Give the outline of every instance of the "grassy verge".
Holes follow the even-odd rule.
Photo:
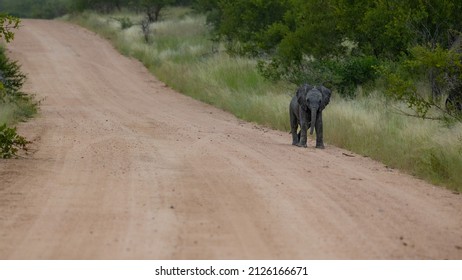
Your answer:
[[[17,98],[10,100],[6,100],[0,101],[0,125],[5,123],[8,125],[12,125],[18,122],[23,121],[34,116],[37,112],[38,108],[38,104],[33,97],[20,97],[22,98]]]
[[[442,185],[457,191],[462,192],[462,136],[462,123],[449,128],[445,127],[440,122],[407,117],[399,114],[393,107],[405,105],[399,104],[387,104],[386,100],[378,94],[374,94],[370,97],[353,100],[346,100],[338,99],[333,102],[325,118],[329,133],[325,138],[337,146],[345,148],[378,160],[389,166],[400,169],[438,185]]]
[[[274,84],[262,78],[256,70],[255,61],[250,59],[229,57],[220,46],[212,43],[209,39],[209,32],[203,16],[191,14],[188,9],[171,9],[166,11],[162,22],[152,24],[147,44],[139,25],[135,25],[122,29],[120,22],[113,18],[124,18],[133,23],[139,23],[142,19],[135,14],[123,13],[108,15],[100,15],[93,13],[85,13],[70,19],[72,21],[90,29],[111,40],[121,53],[139,59],[155,75],[171,87],[183,93],[231,112],[240,118],[285,131],[289,131],[288,110],[289,96],[293,90],[282,84]],[[325,141],[330,144],[345,148],[380,161],[391,167],[398,168],[431,182],[462,192],[462,125],[455,125],[450,128],[444,126],[437,122],[405,117],[396,113],[378,93],[373,93],[366,97],[361,97],[355,100],[344,100],[335,96],[325,111]],[[401,104],[390,104],[394,106],[404,106]]]

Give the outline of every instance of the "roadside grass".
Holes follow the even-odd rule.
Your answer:
[[[32,117],[37,113],[38,109],[38,103],[34,99],[34,97],[26,97],[22,98],[17,98],[13,100],[0,100],[0,124],[12,125],[18,122],[24,121]]]
[[[135,24],[141,22],[141,16],[127,12],[105,15],[87,12],[67,19],[94,31],[113,42],[116,48],[125,55],[139,59],[151,72],[173,89],[230,112],[242,119],[283,131],[289,132],[288,105],[295,88],[284,84],[275,84],[264,79],[256,70],[256,61],[251,59],[231,57],[227,55],[222,46],[210,40],[210,33],[204,16],[195,14],[184,8],[172,8],[166,10],[161,21],[150,26],[149,44],[145,42],[140,26],[136,24],[128,28],[122,29],[121,24],[112,18],[117,17],[125,17]],[[330,105],[326,109],[324,115],[324,138],[326,143],[344,148],[379,161],[392,168],[397,168],[433,183],[444,186],[455,191],[462,192],[462,123],[447,127],[439,122],[407,117],[399,114],[395,107],[406,110],[406,105],[388,102],[379,92],[375,91],[368,95],[352,100],[346,100],[334,95]],[[291,141],[287,134],[287,142]]]
[[[11,104],[7,104],[0,102],[0,124],[4,124],[5,123],[9,125],[11,124],[13,118],[14,112],[14,108],[12,108]]]
[[[361,97],[354,100],[345,100],[337,97],[326,110],[325,115],[326,139],[332,144],[378,160],[390,167],[400,169],[432,183],[445,186],[458,192],[462,192],[462,124],[457,124],[449,128],[436,121],[426,120],[404,116],[398,112],[407,108],[402,104],[388,104],[384,97],[376,92],[368,97]],[[401,107],[399,111],[395,109]]]

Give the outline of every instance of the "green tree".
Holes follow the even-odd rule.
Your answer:
[[[269,0],[265,1],[257,0],[223,0],[218,3],[218,8],[220,11],[221,17],[217,23],[218,34],[229,42],[230,50],[242,54],[250,54],[254,55],[267,53],[271,53],[282,38],[280,33],[285,31],[281,29],[284,16],[290,6],[289,1],[283,0]]]
[[[160,16],[160,13],[163,8],[167,6],[175,3],[175,0],[138,0],[135,3],[146,16],[147,19],[149,23],[158,21]]]
[[[462,2],[453,0],[432,1],[428,0],[412,0],[408,1],[392,0],[378,0],[374,1],[360,0],[355,1],[345,0],[336,0],[335,4],[337,19],[337,27],[347,39],[357,44],[358,51],[368,55],[374,55],[379,58],[398,60],[404,54],[408,54],[409,49],[417,44],[424,45],[430,45],[433,49],[438,45],[448,48],[454,40],[454,30],[461,30],[462,24]]]
[[[410,108],[414,110],[414,116],[425,118],[436,119],[448,121],[462,121],[462,53],[452,50],[448,50],[438,46],[435,48],[429,47],[417,46],[410,49],[410,55],[404,59],[394,67],[381,66],[380,71],[386,79],[387,89],[387,94],[396,100],[400,100],[406,102]],[[438,96],[430,95],[426,94],[418,89],[418,84],[421,84],[422,78],[426,76],[430,69],[437,70],[434,78],[443,86],[443,90],[449,93],[449,99],[444,104]],[[428,113],[433,109],[431,115]]]
[[[413,40],[413,36],[412,31],[409,27],[409,22],[412,15],[407,1],[391,0],[383,0],[371,1],[361,0],[357,1],[341,0],[337,0],[336,5],[337,27],[346,39],[357,44],[357,51],[366,55],[373,55],[379,58],[393,59],[398,57],[401,53],[407,51],[409,45]]]
[[[429,0],[412,0],[408,1],[394,0],[270,0],[266,1],[254,0],[197,0],[197,7],[208,11],[210,22],[215,25],[215,31],[221,39],[225,39],[231,52],[242,55],[249,55],[260,59],[259,68],[266,77],[277,79],[281,78],[296,83],[304,82],[321,83],[329,80],[344,94],[351,96],[357,86],[373,80],[378,76],[376,69],[379,64],[389,61],[399,63],[412,56],[411,50],[419,45],[434,52],[437,48],[448,50],[461,40],[462,22],[462,2],[454,0],[433,1]],[[425,73],[420,72],[420,81],[427,78],[434,94],[439,95],[443,89],[441,76],[448,76],[448,69],[429,65]],[[452,81],[457,78],[452,74]]]
[[[259,64],[259,69],[266,77],[274,79],[283,79],[297,84],[307,82],[319,84],[332,79],[334,70],[323,62],[345,52],[345,47],[341,44],[343,38],[336,25],[335,2],[331,0],[272,0],[268,1],[250,0],[240,0],[234,1],[224,0],[219,2],[215,7],[210,5],[206,6],[211,10],[218,9],[220,16],[215,22],[217,34],[228,42],[228,49],[232,52],[257,57],[261,60]],[[211,4],[205,0],[200,0],[206,4]]]
[[[219,9],[221,17],[215,23],[218,34],[229,42],[231,47],[239,53],[264,56],[277,56],[284,60],[292,62],[302,60],[303,56],[323,57],[330,56],[343,48],[339,45],[342,39],[335,24],[336,20],[334,11],[333,0],[270,0],[266,1],[256,0],[221,0],[215,6],[207,0],[199,0],[202,5],[210,10]]]

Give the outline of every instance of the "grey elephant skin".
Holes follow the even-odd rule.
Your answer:
[[[316,148],[324,149],[323,136],[323,127],[322,112],[330,102],[331,90],[323,86],[314,87],[308,84],[305,84],[298,88],[296,94],[291,100],[289,109],[291,132],[293,141],[292,144],[300,147],[307,147],[307,131],[309,127],[311,135],[315,129],[316,133]],[[297,131],[300,125],[300,131],[298,134]]]

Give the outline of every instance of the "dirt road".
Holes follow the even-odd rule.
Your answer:
[[[25,20],[13,43],[9,47],[11,56],[19,60],[29,78],[26,90],[37,94],[42,101],[40,117],[20,126],[20,133],[34,140],[32,154],[23,159],[0,161],[0,259],[417,259],[462,259],[462,197],[385,167],[381,164],[360,156],[345,156],[346,151],[327,144],[325,151],[312,148],[302,149],[291,146],[289,133],[270,130],[240,121],[229,114],[176,93],[150,75],[140,63],[120,55],[107,42],[90,32],[70,24],[56,21]]]

